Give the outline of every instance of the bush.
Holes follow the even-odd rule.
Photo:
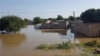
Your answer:
[[[82,13],[80,17],[81,17],[81,21],[82,20],[86,23],[100,23],[100,9],[90,9],[86,10],[86,11]]]
[[[36,23],[34,24],[42,23],[43,21],[40,17],[36,17],[32,20]]]
[[[99,44],[96,46],[100,48],[100,44]]]
[[[58,44],[57,47],[57,49],[67,49],[71,48],[72,44],[69,42],[63,42],[62,44]]]
[[[13,32],[20,31],[21,28],[25,27],[26,23],[25,25],[25,21],[20,18],[21,17],[15,16],[5,16],[1,18],[0,21],[0,31],[6,30],[8,32]]]
[[[48,49],[57,49],[57,44],[51,44],[53,45],[49,45]]]
[[[48,49],[48,48],[47,44],[42,44],[38,46],[37,45],[37,49]]]
[[[88,46],[95,47],[97,45],[97,41],[95,40],[91,41],[83,44],[86,46]]]
[[[60,44],[51,44],[53,45],[42,44],[38,46],[37,45],[37,49],[68,49],[72,48],[72,44],[69,42],[64,42]]]

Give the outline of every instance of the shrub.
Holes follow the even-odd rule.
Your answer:
[[[38,46],[37,45],[37,49],[48,49],[48,45],[46,44],[42,44]]]
[[[53,45],[42,44],[38,46],[37,45],[37,49],[68,49],[72,48],[72,44],[69,42],[64,42],[60,44],[51,44]]]
[[[51,44],[53,45],[49,45],[48,49],[57,49],[57,45],[59,44]]]
[[[10,15],[12,16],[5,16],[0,18],[0,31],[6,30],[6,32],[15,32],[20,31],[21,28],[25,27],[26,24],[25,21],[20,18],[21,17]]]
[[[68,49],[72,47],[70,46],[72,46],[70,42],[64,42],[62,43],[57,45],[57,49]]]
[[[95,47],[97,45],[97,41],[95,40],[91,41],[83,44],[86,46],[88,46]]]
[[[99,44],[96,46],[100,48],[100,44]]]

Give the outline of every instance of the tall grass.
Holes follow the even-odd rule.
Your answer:
[[[63,42],[60,44],[53,44],[49,45],[45,44],[41,44],[35,48],[39,49],[68,49],[72,48],[72,45],[74,45],[69,42]]]

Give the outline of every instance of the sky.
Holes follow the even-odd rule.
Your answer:
[[[10,15],[15,15],[20,17],[23,18],[33,19],[33,18],[38,16],[45,19],[51,17],[51,18],[55,18],[58,16],[56,15],[61,15],[65,18],[66,18],[71,15],[73,15],[73,11],[74,11],[76,16],[80,16],[81,13],[88,9],[95,8],[95,9],[99,9],[100,7],[100,0],[0,0],[0,17]]]

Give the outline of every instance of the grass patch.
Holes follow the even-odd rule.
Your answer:
[[[83,46],[88,47],[96,47],[100,48],[100,44],[96,42],[98,41],[94,40],[83,44]]]
[[[50,45],[44,44],[40,44],[40,45],[35,48],[37,49],[69,49],[73,47],[73,46],[74,45],[69,42],[63,42],[60,44],[54,44]]]
[[[38,45],[36,49],[48,49],[48,45],[46,44],[40,44],[39,47]]]
[[[94,54],[94,56],[100,56],[100,54]]]
[[[88,56],[88,55],[83,53],[81,54],[79,55],[81,56]]]
[[[86,43],[84,43],[85,46],[89,46],[94,47],[96,46],[97,42],[98,41],[94,40]]]
[[[97,44],[97,47],[100,48],[100,44]]]
[[[72,45],[70,42],[64,42],[62,43],[57,45],[57,49],[69,49],[73,46]]]

